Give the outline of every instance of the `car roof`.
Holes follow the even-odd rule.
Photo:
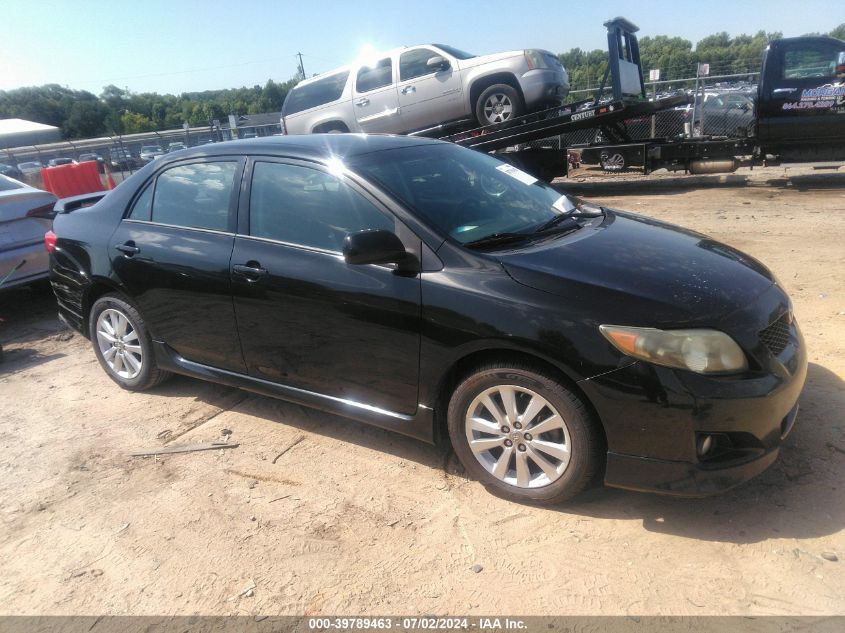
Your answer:
[[[404,147],[420,146],[447,143],[434,139],[394,135],[348,133],[350,134],[323,134],[276,136],[237,140],[199,146],[181,151],[171,160],[182,160],[189,157],[240,154],[272,155],[317,160],[327,159],[331,157],[345,158]]]

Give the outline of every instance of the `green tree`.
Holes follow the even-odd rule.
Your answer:
[[[130,111],[125,111],[121,116],[121,127],[124,134],[129,134],[145,132],[149,132],[154,130],[154,126],[152,122],[149,118],[142,114]]]
[[[87,138],[99,136],[106,132],[106,118],[109,113],[107,106],[98,100],[80,100],[73,103],[68,116],[64,122],[62,128],[66,138]]]

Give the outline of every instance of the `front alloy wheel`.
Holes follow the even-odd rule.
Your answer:
[[[480,126],[486,126],[512,120],[522,115],[524,106],[521,95],[514,87],[506,84],[495,84],[485,89],[478,97],[474,106],[476,118]]]
[[[492,475],[505,483],[522,488],[533,488],[545,486],[558,480],[569,464],[571,443],[566,423],[555,408],[544,398],[530,389],[514,385],[501,385],[484,390],[470,404],[465,419],[466,438],[477,461]]]
[[[484,118],[490,123],[499,123],[508,120],[513,114],[514,108],[513,104],[508,95],[501,93],[493,93],[485,101],[483,106]]]
[[[500,494],[518,501],[556,503],[577,495],[597,479],[603,468],[604,438],[600,427],[579,395],[562,383],[560,377],[545,373],[532,366],[511,362],[493,362],[479,367],[458,384],[450,399],[447,414],[448,431],[454,451],[469,474]]]

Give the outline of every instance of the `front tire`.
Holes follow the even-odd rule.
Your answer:
[[[495,363],[484,366],[461,382],[453,393],[448,409],[448,429],[454,450],[468,472],[475,478],[504,496],[515,500],[553,504],[572,498],[586,489],[599,473],[603,465],[601,435],[584,404],[577,395],[556,381],[530,367],[508,363]]]
[[[480,126],[486,126],[511,120],[521,115],[524,111],[524,104],[522,98],[517,90],[508,84],[496,84],[487,88],[481,93],[476,101],[475,110],[476,118]]]
[[[102,296],[93,304],[89,317],[89,330],[95,354],[102,367],[112,380],[125,389],[133,391],[143,391],[159,384],[168,378],[171,374],[158,368],[154,357],[151,339],[144,322],[136,307],[125,297],[115,293]]]

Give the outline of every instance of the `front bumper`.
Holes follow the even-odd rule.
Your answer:
[[[637,362],[579,383],[601,419],[607,436],[608,450],[605,483],[609,486],[687,496],[703,496],[728,489],[761,473],[776,460],[783,440],[791,430],[797,414],[797,403],[807,375],[807,358],[803,338],[796,323],[790,325],[788,341],[779,353],[772,353],[759,344],[752,355],[762,361],[744,376],[705,376]],[[709,435],[715,448],[701,455],[701,441]],[[784,306],[767,305],[766,314],[780,314]],[[750,334],[743,346],[748,350],[752,346]],[[751,329],[755,335],[761,328],[758,322]]]
[[[567,75],[560,71],[545,69],[533,69],[518,77],[527,110],[531,111],[546,105],[561,103],[569,93],[569,86]]]
[[[662,460],[608,452],[605,479],[605,485],[631,490],[687,497],[704,497],[731,489],[757,476],[769,468],[778,458],[779,446],[769,450],[749,451],[732,459],[711,463]],[[784,430],[784,439],[792,428],[798,413],[797,403],[778,426]]]

